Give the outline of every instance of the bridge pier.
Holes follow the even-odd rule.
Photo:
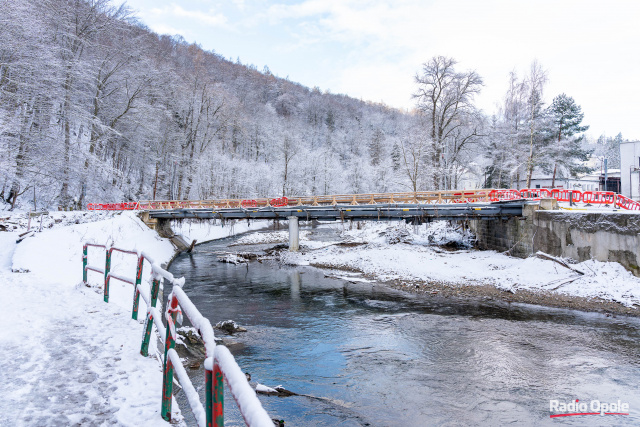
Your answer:
[[[289,251],[293,252],[297,252],[299,249],[299,230],[298,217],[294,216],[288,217],[289,225]]]

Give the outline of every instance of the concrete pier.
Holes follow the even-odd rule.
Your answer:
[[[298,217],[294,216],[288,217],[289,225],[289,251],[296,252],[299,250],[299,230]]]

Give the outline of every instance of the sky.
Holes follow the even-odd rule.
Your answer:
[[[475,103],[488,114],[495,113],[506,92],[510,71],[524,77],[534,59],[549,73],[544,98],[548,104],[561,92],[571,96],[582,108],[590,137],[623,135],[625,139],[640,140],[640,84],[634,83],[640,76],[640,2],[633,0],[392,0],[189,0],[127,0],[141,22],[157,33],[181,36],[227,58],[255,65],[261,71],[265,65],[276,75],[313,87],[403,109],[411,109],[415,102],[411,96],[417,89],[413,78],[430,58],[441,55],[457,59],[459,71],[474,70],[484,79],[484,88]]]

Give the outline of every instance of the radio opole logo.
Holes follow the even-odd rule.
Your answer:
[[[571,416],[575,416],[598,415],[602,416],[609,415],[629,415],[629,403],[618,400],[615,402],[602,402],[598,400],[592,400],[589,402],[584,401],[582,402],[578,399],[568,402],[562,402],[559,400],[550,400],[550,406],[551,418]]]

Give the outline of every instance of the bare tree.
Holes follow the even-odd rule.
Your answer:
[[[460,127],[464,125],[463,116],[475,109],[473,103],[475,95],[480,92],[483,83],[481,78],[475,71],[457,72],[455,66],[457,62],[453,59],[438,55],[422,65],[422,73],[415,75],[415,80],[418,86],[418,90],[413,96],[417,101],[417,107],[428,118],[429,136],[431,144],[431,161],[433,169],[432,181],[434,189],[442,189],[445,185],[445,177],[446,171],[443,167],[443,163],[446,146],[449,140]]]
[[[536,156],[540,154],[535,151],[533,147],[545,137],[541,134],[543,130],[543,122],[545,118],[543,107],[544,103],[543,98],[543,91],[548,79],[547,73],[535,59],[531,65],[530,72],[525,81],[528,91],[527,107],[528,111],[529,147],[529,153],[527,163],[527,182],[526,187],[530,188],[532,175],[536,164]]]

